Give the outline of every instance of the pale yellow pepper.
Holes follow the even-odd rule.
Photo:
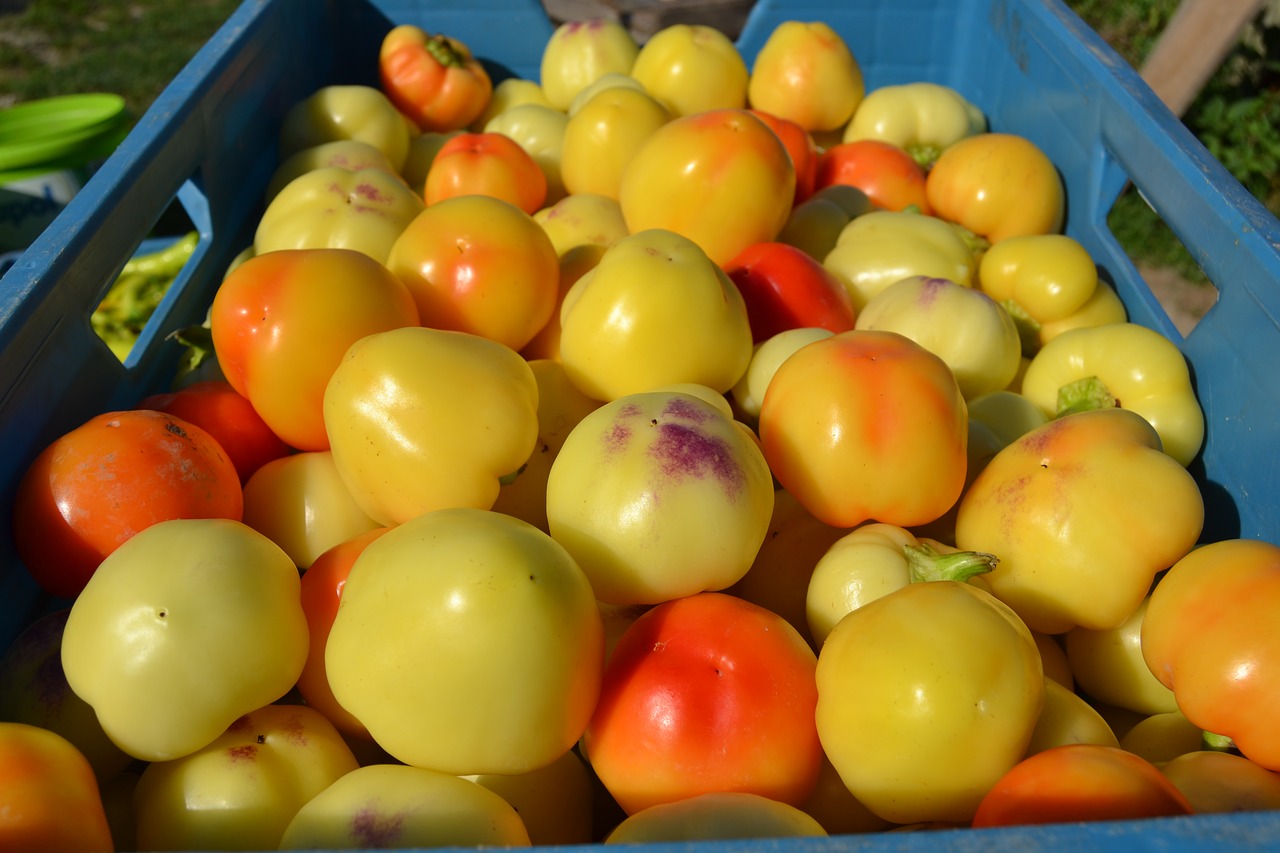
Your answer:
[[[952,87],[930,82],[919,81],[904,84],[883,86],[868,92],[859,105],[844,130],[843,141],[848,142],[866,139],[876,139],[892,143],[906,150],[923,166],[931,165],[943,150],[961,139],[986,130],[986,120],[981,110]]]

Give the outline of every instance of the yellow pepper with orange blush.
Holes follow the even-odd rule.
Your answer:
[[[958,548],[998,554],[1001,562],[983,578],[994,594],[1015,610],[1032,629],[1055,635],[1079,626],[1100,632],[1121,626],[1139,608],[1156,574],[1174,563],[1196,544],[1203,526],[1204,502],[1197,482],[1185,468],[1161,449],[1160,437],[1148,421],[1130,409],[1112,408],[1062,415],[1020,437],[993,457],[960,498],[954,541]]]
[[[960,224],[993,244],[1015,236],[1061,232],[1065,216],[1065,189],[1055,165],[1041,148],[1025,137],[1011,133],[987,132],[971,135],[953,144],[943,151],[929,171],[926,181],[926,193],[934,214]]]
[[[844,39],[827,23],[790,20],[778,24],[759,51],[752,66],[748,88],[748,97],[751,107],[794,122],[808,131],[833,131],[844,126],[855,113],[864,96],[865,86],[860,66]]]

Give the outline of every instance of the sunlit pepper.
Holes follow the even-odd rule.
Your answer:
[[[1245,756],[1269,770],[1280,770],[1280,732],[1274,724],[1275,698],[1280,690],[1280,635],[1275,630],[1275,616],[1280,605],[1280,546],[1254,539],[1231,539],[1203,545],[1174,564],[1154,588],[1142,630],[1142,654],[1156,677],[1173,691],[1179,708],[1191,722],[1207,731],[1231,739]]]
[[[1204,415],[1194,391],[1187,362],[1178,347],[1155,330],[1128,322],[1068,330],[1052,340],[1030,361],[1022,380],[1021,392],[1050,416],[1091,409],[1121,407],[1142,415],[1156,430],[1165,452],[1185,466],[1197,455],[1204,437]]]
[[[958,231],[942,220],[930,215],[901,211],[873,211],[851,219],[841,231],[835,245],[823,260],[823,264],[841,280],[849,290],[857,310],[861,311],[871,297],[903,278],[918,275],[947,279],[960,285],[970,285],[976,268],[973,251]]]
[[[896,333],[855,329],[808,343],[782,362],[769,382],[759,412],[759,435],[774,476],[816,517],[833,526],[851,528],[870,519],[907,527],[929,523],[944,514],[956,501],[963,488],[967,467],[968,428],[965,404],[953,373],[943,360],[905,336]]]
[[[1060,416],[1002,449],[986,466],[961,498],[956,519],[956,546],[998,554],[1001,563],[982,579],[1035,630],[1059,634],[1079,625],[1100,631],[1119,626],[1139,607],[1155,575],[1188,552],[1200,536],[1205,508],[1198,484],[1184,467],[1162,450],[1156,430],[1139,415],[1126,409],[1112,408]]]
[[[842,127],[853,115],[864,95],[865,85],[859,64],[843,38],[825,22],[789,20],[778,24],[759,51],[752,66],[748,88],[749,103],[752,107],[795,122],[808,131],[830,131]]]
[[[823,749],[851,792],[874,813],[894,823],[968,822],[988,789],[1024,756],[1043,706],[1045,681],[1039,651],[1026,625],[1004,604],[972,583],[941,581],[909,584],[850,612],[834,628],[819,652],[816,676],[819,697],[815,716]]]
[[[33,853],[56,853],[102,851],[109,853],[115,848],[94,772],[88,761],[70,741],[52,731],[24,723],[0,722],[0,849]]]
[[[1092,297],[1098,285],[1097,267],[1087,250],[1074,238],[1057,234],[1042,234],[1010,238],[990,247],[984,254],[978,267],[977,284],[981,289],[1006,308],[1018,323],[1025,355],[1032,356],[1042,343],[1040,332],[1044,324],[1062,321],[1080,311]]]
[[[401,233],[424,207],[422,199],[398,176],[373,167],[350,170],[335,165],[309,170],[286,184],[271,200],[258,223],[254,243],[255,253],[262,254],[281,249],[307,249],[338,248],[359,251],[382,263],[386,262],[392,246]]]
[[[330,379],[324,396],[324,420],[338,471],[362,509],[381,524],[397,525],[431,510],[463,506],[489,510],[498,496],[501,478],[515,473],[529,458],[538,437],[538,385],[531,367],[514,350],[496,341],[473,334],[425,327],[406,327],[395,331],[369,335],[352,345]]]
[[[967,581],[971,577],[989,572],[999,559],[993,555],[977,552],[959,552],[919,538],[910,531],[892,524],[870,523],[856,528],[831,545],[816,563],[807,587],[806,614],[812,637],[819,646],[841,618],[849,612],[910,583],[943,580]]]
[[[845,142],[867,139],[876,139],[892,143],[907,150],[922,166],[929,167],[947,147],[963,138],[986,130],[986,121],[982,111],[953,88],[932,82],[918,81],[905,84],[882,86],[867,93],[846,126],[842,137]]]
[[[540,65],[540,77],[542,89],[550,105],[560,111],[566,111],[579,93],[607,74],[629,75],[640,48],[634,37],[620,20],[602,17],[578,21],[566,21],[557,27],[545,44]]]
[[[492,82],[484,67],[461,41],[441,34],[429,34],[417,25],[403,24],[386,33],[380,48],[379,75],[382,89],[391,101],[423,131],[446,131],[466,128],[485,109],[492,94]]]
[[[365,142],[381,150],[394,168],[401,169],[406,161],[413,132],[409,122],[385,93],[377,87],[361,85],[331,85],[320,88],[291,106],[284,117],[280,134],[280,156],[288,157],[300,151],[336,140],[355,140]]]
[[[658,30],[641,46],[631,69],[631,75],[643,84],[644,88],[676,117],[717,109],[738,109],[746,106],[749,70],[735,43],[721,31],[709,25],[676,23]]]
[[[1055,166],[1042,149],[1025,137],[1010,133],[984,132],[966,137],[946,148],[929,171],[926,188],[929,201],[938,216],[960,224],[994,244],[1013,236],[1060,232],[1065,216],[1065,192],[1061,178]]]

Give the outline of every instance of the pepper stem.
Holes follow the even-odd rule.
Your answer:
[[[932,143],[911,143],[904,147],[910,157],[923,169],[929,171],[942,153],[942,147]]]
[[[520,474],[524,472],[527,467],[527,462],[514,471],[499,477],[499,483],[503,486],[508,486],[514,483]]]
[[[911,581],[916,582],[947,580],[965,582],[973,576],[990,572],[998,562],[998,558],[992,554],[973,551],[958,551],[950,553],[943,553],[929,544],[921,543],[917,545],[904,545],[903,549],[909,565]]]
[[[1078,412],[1119,407],[1119,401],[1097,376],[1089,376],[1059,387],[1057,403],[1057,417]]]
[[[1040,347],[1039,333],[1042,325],[1019,304],[1011,299],[1006,299],[1001,304],[1013,319],[1019,335],[1023,357],[1032,358],[1038,351]]]
[[[458,67],[464,65],[464,58],[455,46],[445,35],[435,35],[428,38],[424,45],[425,50],[441,65],[447,68]]]
[[[1206,731],[1202,733],[1202,744],[1207,751],[1228,752],[1233,752],[1238,751],[1234,741],[1228,736],[1216,734],[1211,732]]]

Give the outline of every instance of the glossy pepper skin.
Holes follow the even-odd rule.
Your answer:
[[[439,34],[429,34],[417,25],[403,24],[392,29],[384,37],[379,54],[379,74],[382,89],[395,106],[413,121],[422,132],[465,129],[486,107],[493,91],[492,81],[484,67],[461,41]]]
[[[953,372],[941,358],[899,333],[855,329],[806,344],[781,363],[770,380],[761,405],[758,430],[765,455],[777,480],[819,519],[833,526],[850,528],[871,519],[908,528],[938,519],[955,503],[963,488],[967,466],[968,423],[966,405]]]
[[[0,722],[0,849],[39,853],[111,853],[114,845],[94,771],[82,753],[64,737],[44,728],[18,722]]]
[[[1034,356],[1022,377],[1021,392],[1050,416],[1056,417],[1069,412],[1112,407],[1126,408],[1143,416],[1158,433],[1163,450],[1185,467],[1194,459],[1202,444],[1205,430],[1204,415],[1195,393],[1186,359],[1174,343],[1157,332],[1139,324],[1124,322],[1072,329],[1055,337]]]
[[[974,480],[960,501],[956,522],[956,546],[997,554],[1001,561],[984,579],[994,593],[1020,614],[1030,627],[1052,635],[1079,626],[1101,631],[1119,626],[1139,607],[1155,575],[1185,555],[1199,539],[1205,508],[1198,484],[1182,465],[1162,451],[1158,434],[1144,418],[1128,409],[1114,408],[1068,414],[1031,431],[1000,451]]]
[[[1023,343],[1024,354],[1030,357],[1050,338],[1045,333],[1046,327],[1053,329],[1091,306],[1099,286],[1097,268],[1087,249],[1072,237],[1059,234],[1039,234],[1008,238],[989,248],[983,255],[977,270],[978,287],[1006,308],[1017,322]]]
[[[1154,587],[1142,629],[1142,655],[1157,678],[1172,690],[1180,711],[1196,726],[1231,740],[1246,757],[1269,770],[1280,771],[1280,735],[1274,723],[1276,702],[1280,694],[1280,638],[1275,629],[1280,600],[1280,546],[1254,539],[1230,539],[1203,545],[1176,562]]]
[[[906,149],[916,161],[927,169],[946,148],[964,138],[986,130],[986,121],[982,111],[953,88],[932,82],[918,81],[904,84],[881,86],[866,94],[843,131],[843,141],[848,142],[863,139],[876,139],[886,141]]]
[[[1061,232],[1065,216],[1065,190],[1055,166],[1042,149],[1025,137],[1010,133],[985,132],[971,135],[949,146],[938,158],[929,172],[926,189],[928,197],[936,215],[961,225],[993,244],[1015,236]]]
[[[941,822],[968,823],[987,790],[1023,757],[1044,704],[1044,676],[1040,653],[1028,628],[1005,604],[973,584],[945,580],[908,584],[849,613],[838,622],[820,649],[816,674],[818,693],[816,720],[823,749],[852,794],[875,814],[894,823]]]

